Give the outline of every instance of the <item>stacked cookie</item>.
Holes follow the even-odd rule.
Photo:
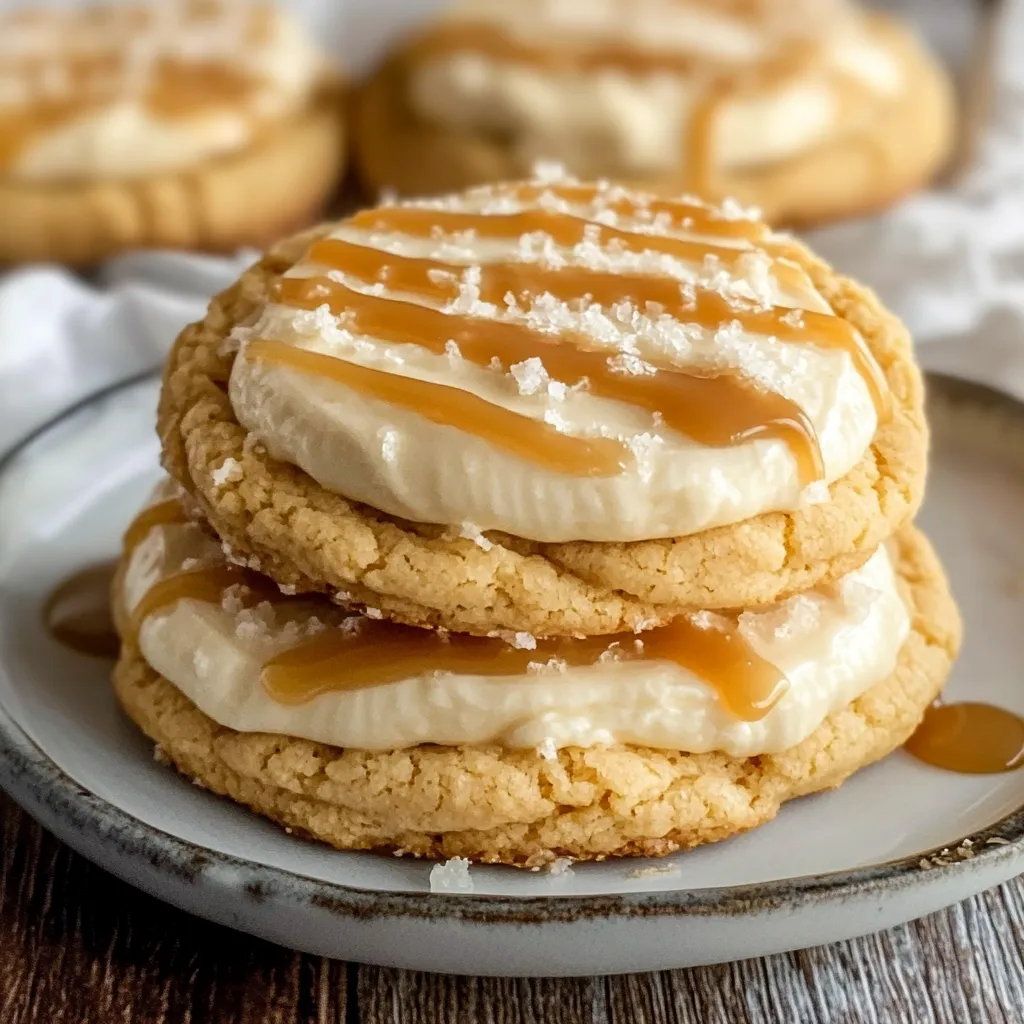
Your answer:
[[[184,774],[278,821],[336,846],[529,865],[555,859],[662,853],[724,838],[769,820],[786,799],[834,785],[904,742],[941,686],[958,645],[958,618],[937,559],[911,522],[923,495],[927,440],[920,376],[906,331],[874,296],[731,203],[720,208],[554,177],[374,209],[278,245],[179,337],[166,370],[158,423],[169,480],[129,530],[115,597],[124,643],[114,682],[123,707]]]

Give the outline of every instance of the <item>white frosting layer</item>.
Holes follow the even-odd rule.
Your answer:
[[[641,408],[581,391],[550,386],[538,367],[524,364],[505,374],[410,345],[386,344],[354,333],[323,307],[310,313],[270,304],[257,324],[235,332],[237,341],[268,337],[404,376],[459,387],[499,407],[545,422],[568,434],[622,439],[636,454],[635,462],[615,477],[566,476],[506,452],[476,436],[428,421],[416,412],[383,403],[336,382],[241,356],[235,362],[229,391],[238,420],[266,445],[272,456],[299,465],[327,489],[412,521],[445,524],[467,523],[541,541],[625,541],[686,535],[823,497],[820,487],[803,491],[795,458],[782,440],[756,440],[730,447],[707,447],[657,423]],[[676,366],[709,369],[739,368],[802,407],[818,432],[828,483],[847,473],[861,458],[875,432],[877,418],[868,389],[847,353],[750,334],[733,325],[716,331],[630,308],[575,310],[546,296],[536,299],[530,311],[502,311],[475,301],[472,284],[450,308],[486,317],[504,316],[559,331],[578,330],[609,351],[665,360]],[[334,236],[397,252],[464,262],[515,260],[652,272],[718,287],[728,294],[779,306],[833,312],[805,277],[800,293],[785,291],[773,277],[765,253],[752,253],[732,275],[713,262],[697,266],[654,254],[615,253],[588,242],[569,250],[537,237],[510,241],[418,239],[394,235],[373,235],[342,225]],[[437,201],[458,209],[516,210],[521,205],[483,190],[465,199]],[[289,273],[302,276],[324,270],[301,264]],[[637,227],[637,221],[617,220],[621,227]],[[368,287],[342,277],[355,289]]]
[[[414,110],[424,119],[460,132],[495,136],[508,141],[524,167],[539,159],[556,160],[582,172],[634,176],[672,171],[685,159],[690,121],[706,94],[707,76],[660,69],[640,74],[609,67],[590,70],[547,68],[461,49],[411,67],[407,94]],[[730,170],[794,157],[851,128],[844,114],[840,85],[847,80],[882,98],[898,94],[902,83],[898,61],[880,39],[868,32],[847,5],[840,4],[834,21],[828,24],[820,62],[805,72],[782,79],[754,92],[746,89],[717,103],[708,146],[714,166]],[[738,76],[793,42],[791,35],[775,36],[762,22],[739,18],[701,4],[653,1],[639,11],[619,0],[597,6],[605,17],[582,12],[576,4],[549,4],[525,21],[532,8],[512,0],[501,0],[465,11],[465,16],[494,23],[513,36],[582,47],[612,40],[650,51],[669,51],[728,64]]]
[[[324,72],[324,61],[297,22],[279,9],[268,12],[254,36],[254,6],[244,0],[219,0],[220,14],[210,22],[195,24],[182,16],[182,3],[154,3],[152,25],[143,32],[132,32],[127,22],[97,23],[91,27],[79,24],[75,15],[41,15],[38,22],[0,26],[0,128],[6,116],[26,114],[31,120],[33,107],[75,99],[76,84],[67,71],[69,60],[110,51],[120,63],[106,83],[92,79],[90,88],[96,93],[80,96],[80,109],[47,124],[46,113],[2,173],[21,180],[47,182],[70,178],[131,178],[184,168],[249,145],[266,126],[303,108]],[[166,116],[155,113],[145,97],[163,59],[203,65],[222,65],[252,76],[257,85],[237,102],[199,102],[192,111]],[[21,62],[30,55],[36,69],[26,76]]]
[[[278,733],[344,747],[387,750],[424,743],[475,744],[491,742],[551,752],[560,747],[621,743],[695,752],[719,750],[740,758],[782,750],[802,741],[822,720],[892,672],[910,625],[886,551],[882,549],[861,569],[845,578],[832,594],[808,593],[764,611],[743,613],[739,626],[756,652],[786,673],[790,687],[776,706],[758,722],[740,721],[722,705],[713,686],[670,661],[629,661],[562,670],[548,666],[524,676],[499,677],[429,674],[363,690],[329,692],[301,705],[283,705],[268,697],[259,678],[264,661],[324,625],[309,618],[325,605],[294,599],[272,609],[268,603],[246,611],[184,599],[145,619],[138,637],[143,658],[217,723],[236,730]],[[190,559],[218,561],[221,552],[195,525],[157,526],[132,555],[125,580],[125,605],[131,609],[154,582]]]

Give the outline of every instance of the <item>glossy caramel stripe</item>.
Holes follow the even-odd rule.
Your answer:
[[[772,260],[771,272],[781,286],[798,293],[806,290],[809,282],[796,250],[791,247],[774,247],[766,243],[759,248],[717,245],[709,242],[676,238],[613,227],[578,215],[534,209],[505,214],[483,214],[414,207],[387,207],[359,212],[346,222],[347,226],[371,232],[403,233],[423,239],[469,231],[475,239],[515,240],[525,234],[540,233],[549,235],[557,245],[572,247],[588,241],[614,252],[616,248],[633,253],[650,252],[668,256],[696,266],[704,266],[709,258],[730,269],[735,268],[740,260],[760,251],[767,253]]]
[[[723,629],[701,627],[684,615],[668,625],[645,633],[575,639],[538,640],[536,650],[517,649],[500,640],[452,633],[443,638],[434,632],[382,622],[364,621],[356,631],[330,630],[272,658],[264,667],[262,677],[267,694],[282,704],[302,704],[326,692],[362,689],[438,672],[499,678],[530,673],[530,664],[559,659],[572,667],[592,666],[609,654],[622,660],[668,660],[712,685],[730,713],[745,722],[762,719],[786,692],[787,681],[779,669],[756,654],[732,621]],[[637,651],[636,640],[642,640],[642,649]]]
[[[496,357],[505,369],[530,357],[540,357],[552,378],[571,385],[586,380],[592,394],[629,403],[661,415],[664,423],[701,443],[718,447],[738,444],[757,438],[777,438],[786,442],[797,461],[804,484],[823,478],[823,463],[813,427],[801,408],[781,395],[757,387],[742,375],[727,373],[703,377],[669,369],[647,374],[617,373],[609,363],[610,351],[586,347],[586,336],[573,336],[572,343],[521,324],[445,313],[429,307],[359,292],[328,279],[282,278],[278,298],[290,305],[311,309],[326,303],[333,314],[351,313],[359,332],[389,343],[412,343],[438,354],[445,354],[447,340],[454,340],[465,358],[484,368]],[[401,376],[396,391],[404,399],[401,403],[432,419],[425,395],[413,405],[411,396],[403,394],[415,382]],[[519,447],[517,454],[550,463],[551,454],[538,447],[531,450]],[[479,424],[473,421],[463,428],[479,434]],[[472,400],[498,412],[497,408],[472,395]],[[504,438],[503,448],[513,439],[518,444],[526,438]],[[502,430],[520,429],[507,420]],[[334,364],[344,361],[327,356]],[[502,443],[494,434],[491,442]]]
[[[470,393],[448,386],[423,381],[357,365],[338,358],[299,348],[276,340],[259,339],[249,343],[243,351],[247,359],[272,363],[336,381],[370,397],[410,410],[436,423],[470,433],[523,459],[541,463],[552,471],[577,476],[611,476],[620,474],[632,459],[631,451],[618,441],[602,438],[577,438],[560,433],[552,426],[502,409]]]
[[[681,283],[673,278],[592,270],[575,266],[552,269],[529,262],[484,264],[480,269],[480,299],[503,307],[510,293],[517,301],[547,293],[568,304],[586,298],[606,308],[628,301],[642,311],[648,302],[659,305],[661,311],[685,323],[693,323],[714,330],[736,320],[749,333],[773,337],[782,342],[807,344],[846,351],[868,388],[880,418],[888,409],[888,389],[883,373],[861,336],[849,323],[838,316],[784,307],[755,309],[732,306],[720,293],[708,288],[695,288],[692,298],[683,294]],[[432,259],[402,256],[332,237],[314,241],[305,258],[370,283],[382,282],[394,291],[407,292],[442,303],[458,295],[458,278],[466,267]]]
[[[700,235],[757,242],[766,239],[771,231],[763,222],[742,218],[726,218],[713,208],[679,199],[664,199],[652,196],[637,201],[628,197],[612,198],[595,186],[583,184],[571,185],[564,184],[536,185],[515,185],[507,192],[522,202],[541,202],[545,196],[551,196],[571,204],[583,205],[600,201],[603,208],[623,217],[638,218],[648,214],[651,218],[668,216],[674,229],[688,231]]]
[[[184,510],[178,499],[171,498],[152,504],[141,511],[129,525],[123,536],[123,557],[128,558],[139,544],[145,539],[153,528],[162,525],[189,522]]]
[[[280,597],[276,587],[267,579],[249,570],[231,565],[223,564],[175,573],[156,582],[142,597],[131,612],[129,632],[124,641],[136,644],[140,627],[146,618],[182,600],[190,599],[211,604],[220,604],[226,590],[233,586],[247,587],[245,593],[253,603],[263,600]]]

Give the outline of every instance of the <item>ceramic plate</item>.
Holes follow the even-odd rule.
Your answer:
[[[152,748],[119,711],[108,684],[108,664],[71,653],[51,643],[41,625],[40,607],[51,586],[77,568],[109,556],[158,473],[153,425],[157,383],[152,378],[120,387],[74,410],[34,438],[0,467],[0,784],[67,844],[124,879],[184,909],[288,946],[346,959],[427,970],[482,974],[572,975],[649,970],[732,960],[841,939],[918,917],[1024,871],[1024,771],[986,777],[949,774],[917,762],[901,751],[856,776],[839,790],[788,804],[773,823],[719,845],[664,859],[580,865],[566,875],[473,867],[473,894],[430,894],[428,863],[371,854],[340,853],[294,837],[231,803],[199,789],[153,761]],[[934,469],[924,523],[945,559],[966,617],[968,643],[948,689],[953,698],[983,699],[1023,713],[1024,580],[1024,407],[980,386],[933,378]],[[973,840],[966,857],[955,851],[965,836]]]

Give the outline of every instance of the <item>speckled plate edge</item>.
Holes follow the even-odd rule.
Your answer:
[[[739,886],[614,895],[512,897],[500,896],[378,892],[359,889],[248,861],[201,847],[144,823],[88,791],[57,767],[0,706],[0,786],[22,807],[71,846],[131,882],[152,891],[159,887],[147,882],[154,871],[192,886],[200,880],[242,892],[255,903],[314,907],[343,919],[455,920],[485,924],[529,925],[578,922],[582,919],[755,916],[779,910],[796,911],[812,905],[857,903],[904,888],[927,872],[929,883],[937,883],[946,896],[926,901],[928,911],[1016,875],[1024,866],[1024,806],[949,846],[866,867]],[[1008,416],[1024,421],[1024,403],[990,387],[941,375],[929,375],[930,394],[946,405],[969,406],[979,417],[992,420],[994,427]],[[17,456],[84,408],[154,375],[143,373],[81,401],[40,428],[0,458],[0,476]],[[967,857],[956,852],[963,839],[971,840]],[[94,851],[100,843],[111,855],[101,859]],[[202,914],[190,900],[171,900]],[[981,885],[967,880],[976,876],[985,879]],[[209,916],[223,921],[226,915],[210,912]]]

